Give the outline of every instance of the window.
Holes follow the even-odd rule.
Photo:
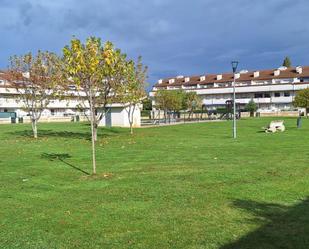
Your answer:
[[[255,93],[254,96],[254,98],[263,98],[263,94],[261,93]]]
[[[264,98],[270,98],[270,93],[264,93]]]
[[[284,92],[284,97],[290,97],[290,92]]]
[[[55,114],[55,110],[53,109],[51,109],[51,115],[54,116]]]
[[[275,92],[274,95],[276,97],[280,97],[280,92]]]

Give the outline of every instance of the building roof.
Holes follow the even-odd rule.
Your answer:
[[[10,77],[10,75],[8,71],[1,71],[0,69],[0,80],[5,80],[9,81]]]
[[[309,66],[300,66],[298,67],[294,67],[274,69],[243,72],[238,73],[240,77],[236,79],[236,82],[244,82],[254,80],[270,80],[275,79],[294,78],[298,78],[309,77]],[[179,86],[184,86],[197,85],[197,84],[201,85],[217,83],[232,82],[233,80],[233,73],[222,73],[220,74],[209,74],[203,75],[174,77],[162,79],[162,83],[155,83],[154,87]],[[275,75],[275,71],[280,70],[279,75]],[[254,77],[254,72],[259,72],[258,76]],[[297,68],[301,68],[302,72],[297,72]],[[222,78],[217,79],[217,75],[222,75]],[[170,83],[168,82],[174,78],[174,83]],[[205,76],[205,80],[199,79],[203,76]],[[186,78],[189,78],[189,81],[185,81]]]

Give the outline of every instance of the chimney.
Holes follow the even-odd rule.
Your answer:
[[[283,71],[287,70],[287,67],[286,66],[282,66],[278,68],[278,70]]]
[[[217,75],[217,80],[222,80],[222,75]]]
[[[298,74],[302,74],[303,70],[301,66],[297,66],[296,69],[296,71]]]
[[[241,78],[240,77],[240,73],[236,73],[235,75],[235,79]]]
[[[240,71],[240,74],[245,74],[249,72],[248,70],[244,69]]]
[[[190,78],[189,77],[185,77],[185,82],[189,82],[190,80]]]
[[[274,72],[274,76],[279,76],[280,74],[280,70],[275,70]]]
[[[260,76],[260,72],[259,71],[255,71],[254,74],[254,78],[256,78]]]
[[[28,79],[30,78],[30,72],[26,72],[22,73],[22,76]]]
[[[158,81],[158,84],[162,84],[163,82],[162,78],[161,80],[160,78]]]
[[[205,76],[201,76],[200,79],[200,81],[205,81],[206,79],[206,77]]]
[[[175,81],[174,77],[173,79],[169,79],[169,84],[171,84],[175,82]]]

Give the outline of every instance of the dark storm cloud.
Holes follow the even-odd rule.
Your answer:
[[[309,64],[307,56],[309,49],[308,41],[309,35],[308,15],[309,5],[306,0],[263,0],[259,1],[241,0],[228,1],[224,0],[194,0],[190,1],[160,0],[145,1],[139,0],[123,0],[119,1],[105,0],[90,0],[86,1],[60,0],[49,1],[39,0],[18,1],[0,0],[0,14],[2,18],[0,25],[1,41],[1,58],[0,67],[6,67],[8,55],[44,49],[60,52],[62,47],[67,43],[73,35],[83,39],[91,35],[101,36],[103,40],[111,40],[131,57],[143,56],[145,63],[149,65],[150,80],[153,81],[159,78],[179,74],[201,74],[207,72],[217,72],[230,70],[229,62],[233,59],[239,59],[241,67],[250,69],[276,67],[281,63],[284,56],[289,55],[295,64]]]

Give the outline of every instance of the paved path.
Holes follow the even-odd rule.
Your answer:
[[[200,121],[192,121],[180,122],[168,123],[152,124],[145,124],[138,128],[145,128],[158,127],[169,126],[185,124],[200,123],[217,122],[222,122],[227,120],[202,120]]]

